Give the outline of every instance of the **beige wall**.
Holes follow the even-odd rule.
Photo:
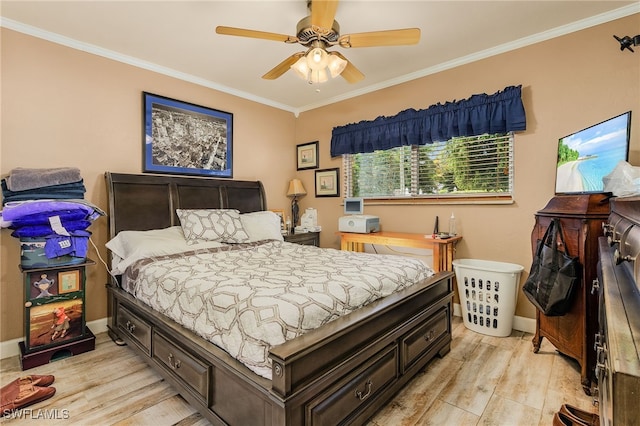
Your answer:
[[[457,229],[464,236],[457,248],[457,257],[493,260],[521,264],[528,271],[532,260],[530,238],[535,212],[543,208],[554,194],[556,150],[558,138],[629,110],[633,110],[631,163],[640,166],[640,52],[621,52],[612,35],[636,34],[640,25],[640,13],[629,17],[453,69],[301,114],[298,120],[296,137],[297,143],[320,140],[320,168],[341,167],[341,158],[331,159],[329,154],[331,128],[363,120],[371,120],[381,115],[394,115],[407,108],[422,109],[439,102],[464,99],[476,93],[493,93],[511,85],[522,85],[524,102],[527,115],[527,131],[518,133],[515,139],[515,203],[511,205],[451,205],[367,206],[366,213],[380,216],[382,230],[405,232],[431,233],[436,215],[445,226],[452,211],[457,219]],[[316,198],[308,195],[301,200],[301,208],[314,207],[318,209],[321,224],[323,245],[338,246],[337,219],[342,213],[341,198]],[[533,318],[536,311],[520,292],[516,315]],[[307,188],[313,188],[313,171],[303,171],[298,175]]]
[[[287,183],[295,174],[295,116],[290,113],[213,90],[28,36],[2,28],[2,81],[2,110],[0,175],[5,176],[15,167],[37,168],[75,166],[80,168],[87,188],[86,199],[107,211],[107,204],[104,171],[140,173],[142,169],[142,92],[144,91],[234,113],[234,179],[261,180],[265,186],[268,208],[288,208],[290,202],[286,197]],[[22,276],[19,271],[19,241],[5,229],[0,232],[1,247],[0,296],[0,342],[23,336]],[[87,269],[86,317],[90,321],[106,317],[106,269],[99,264]],[[100,250],[101,256],[106,260],[107,218],[101,218],[92,225],[93,240]],[[97,261],[96,253],[92,247],[88,255]]]
[[[464,235],[456,256],[520,263],[528,269],[531,259],[529,238],[535,214],[553,195],[557,138],[633,108],[631,164],[640,164],[640,53],[620,52],[611,34],[635,34],[640,26],[640,14],[373,93],[301,114],[297,119],[287,112],[17,33],[2,28],[2,100],[0,176],[5,176],[15,167],[80,166],[88,191],[85,198],[106,210],[106,196],[103,175],[106,170],[135,173],[141,172],[141,91],[145,91],[234,113],[234,179],[260,179],[265,185],[269,208],[289,208],[285,184],[295,173],[295,144],[320,140],[320,168],[341,167],[341,161],[328,155],[332,127],[395,113],[408,108],[425,108],[434,103],[466,98],[475,93],[492,93],[510,85],[522,85],[529,130],[517,134],[515,153],[515,204],[496,206],[441,205],[423,206],[369,206],[366,213],[379,215],[384,229],[408,232],[431,232],[436,214],[444,221],[453,211],[458,219],[458,231]],[[0,272],[0,342],[23,336],[22,279],[19,269],[19,242],[2,229]],[[300,200],[301,210],[312,206],[319,210],[323,246],[337,247],[337,219],[341,214],[341,198],[314,198],[314,171],[298,172],[309,194]],[[87,317],[89,321],[106,317],[105,268],[99,265],[88,269]],[[92,224],[93,238],[103,257],[107,233],[105,217]],[[535,309],[520,296],[516,314],[533,318]],[[92,248],[89,255],[96,258]]]

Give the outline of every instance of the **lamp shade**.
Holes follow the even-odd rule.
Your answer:
[[[347,61],[343,59],[336,55],[330,55],[328,62],[328,67],[330,71],[332,79],[338,76],[343,72],[347,65]]]
[[[307,80],[308,76],[310,70],[307,64],[307,61],[305,56],[301,56],[294,64],[289,67],[293,70],[294,70],[299,77],[304,80]]]
[[[299,179],[292,179],[289,184],[289,188],[286,196],[293,197],[301,195],[306,195],[306,191],[302,183]]]

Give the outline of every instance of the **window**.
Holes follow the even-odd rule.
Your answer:
[[[347,154],[343,155],[343,163],[345,196],[352,197],[395,199],[420,198],[478,198],[489,197],[510,199],[513,191],[513,131],[505,134],[500,134],[453,138],[447,141],[424,145],[405,146],[371,153]]]

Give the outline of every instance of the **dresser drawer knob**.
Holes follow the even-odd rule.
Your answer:
[[[131,334],[135,334],[134,333],[136,327],[135,324],[134,324],[129,321],[127,321],[125,325],[126,330]]]
[[[632,261],[632,257],[628,255],[623,257],[617,248],[614,252],[614,256],[613,254],[615,264],[618,265],[626,261]]]
[[[435,338],[435,330],[431,330],[426,334],[424,335],[424,339],[428,342],[430,342],[434,340]]]
[[[171,368],[175,370],[181,367],[181,361],[175,358],[173,354],[171,353],[169,353],[168,358],[169,364]]]
[[[366,393],[363,394],[361,391],[357,390],[355,392],[355,396],[361,401],[363,401],[369,397],[371,393],[372,389],[372,382],[369,378],[365,384],[366,388]]]

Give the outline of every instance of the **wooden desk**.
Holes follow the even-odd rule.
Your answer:
[[[452,262],[454,258],[454,248],[456,243],[462,239],[461,235],[446,239],[442,239],[432,238],[431,235],[407,233],[387,232],[365,233],[358,233],[338,232],[341,238],[341,250],[360,252],[364,252],[364,244],[373,244],[398,247],[406,247],[430,249],[433,251],[433,268],[435,272],[445,271],[452,271]]]

